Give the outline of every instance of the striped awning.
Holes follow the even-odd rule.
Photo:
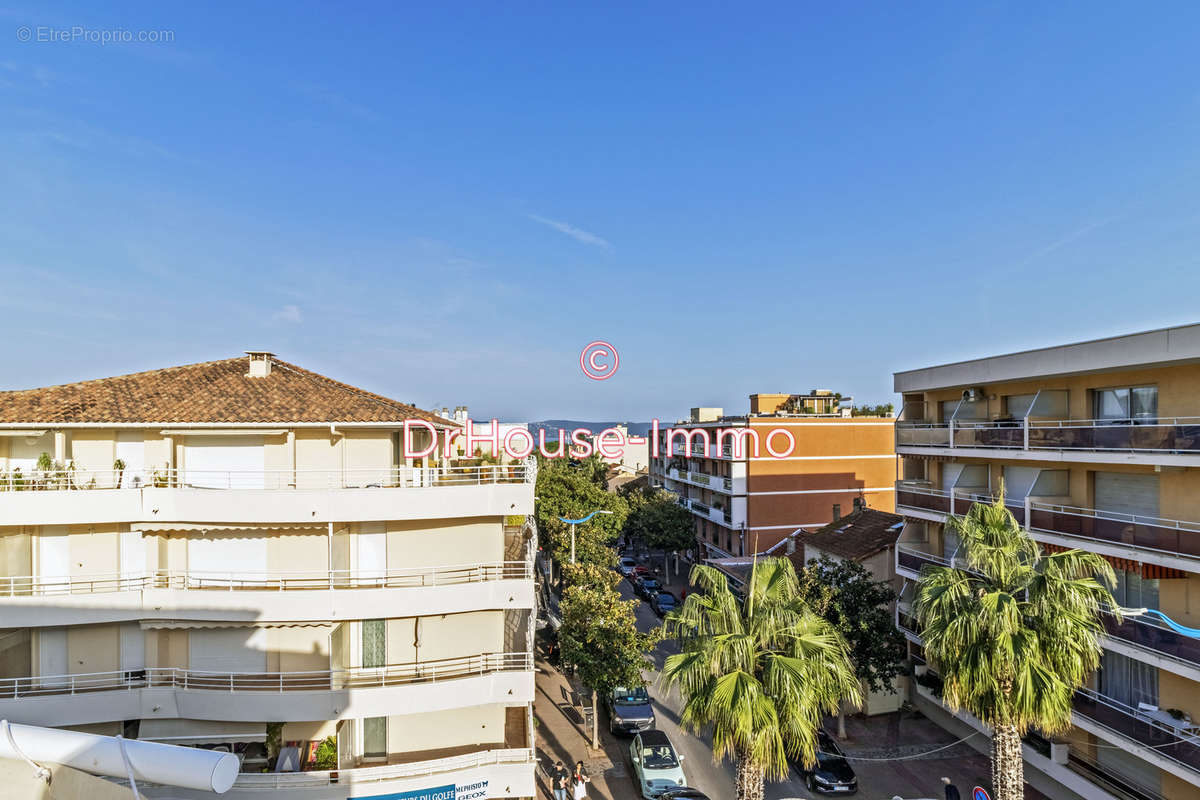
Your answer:
[[[1188,575],[1185,571],[1113,556],[1098,554],[1111,564],[1114,570],[1138,573],[1142,578],[1151,579],[1185,579]],[[1042,547],[1045,551],[1054,553],[1067,551],[1069,548],[1054,544],[1042,543]]]
[[[310,523],[290,524],[268,523],[203,523],[169,522],[158,523],[152,522],[139,522],[130,524],[131,531],[146,533],[169,532],[191,532],[264,531],[299,530],[324,530],[328,527],[326,523]]]

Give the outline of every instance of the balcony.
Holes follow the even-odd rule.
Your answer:
[[[0,608],[9,627],[35,627],[162,619],[232,621],[252,619],[272,622],[361,619],[375,617],[381,604],[396,604],[415,615],[494,609],[534,608],[531,562],[513,561],[391,570],[366,575],[351,570],[261,573],[213,573],[163,570],[141,573],[0,578]]]
[[[1075,694],[1073,705],[1078,725],[1116,744],[1128,745],[1128,751],[1177,775],[1195,785],[1200,785],[1200,747],[1194,734],[1189,735],[1181,728],[1174,728],[1148,716],[1146,712],[1128,706],[1088,689],[1079,689]]]
[[[942,521],[952,510],[955,515],[962,516],[967,513],[972,505],[978,502],[991,503],[995,500],[985,487],[970,487],[946,490],[935,489],[926,481],[901,480],[896,482],[896,505],[899,512],[937,521]],[[1024,524],[1026,511],[1023,504],[1005,503],[1019,523]]]
[[[186,470],[161,470],[139,473],[67,469],[21,476],[18,472],[8,473],[0,484],[0,525],[69,524],[184,521],[194,523],[315,523],[389,519],[427,519],[444,517],[448,506],[455,508],[454,516],[491,516],[532,513],[536,465],[528,463],[486,466],[339,470],[279,470],[235,472]]]
[[[1165,555],[1200,559],[1200,523],[1117,513],[1100,510],[1029,501],[1030,522],[1028,527],[1032,530],[1083,538],[1125,547],[1157,552]]]
[[[1070,462],[1174,464],[1195,465],[1200,454],[1200,416],[1139,420],[1016,420],[929,422],[925,421],[899,422],[896,428],[896,448],[901,454],[957,450],[994,451],[994,457]]]
[[[352,787],[361,786],[373,795],[385,793],[389,796],[428,788],[432,785],[456,785],[486,781],[495,788],[486,792],[486,796],[507,797],[534,797],[537,792],[534,775],[536,757],[533,750],[525,748],[486,751],[423,761],[328,771],[312,771],[289,773],[244,773],[238,776],[232,789],[223,797],[235,800],[280,796],[269,792],[286,792],[287,797],[302,798],[311,794],[315,799],[330,796],[320,791],[335,787],[340,796],[355,794]],[[178,790],[157,794],[150,791],[147,796],[178,796]]]
[[[518,703],[533,701],[533,665],[531,653],[491,653],[380,667],[300,672],[227,673],[171,668],[155,668],[84,674],[0,679],[0,716],[12,721],[55,726],[84,724],[134,718],[174,718],[239,721],[311,721],[426,712],[497,702]]]
[[[896,548],[896,571],[905,576],[915,579],[920,577],[921,568],[927,565],[944,566],[954,566],[951,561],[941,556],[924,552],[902,545],[898,544]]]
[[[1181,635],[1163,625],[1158,624],[1149,618],[1127,616],[1119,624],[1113,616],[1106,614],[1104,618],[1105,627],[1109,637],[1138,649],[1162,656],[1187,669],[1181,670],[1168,664],[1163,667],[1200,681],[1200,640]]]

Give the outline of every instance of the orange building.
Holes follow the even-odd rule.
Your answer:
[[[720,408],[693,408],[689,420],[675,424],[673,431],[661,427],[656,440],[651,439],[651,482],[677,494],[696,519],[697,540],[703,557],[741,556],[763,551],[801,528],[817,528],[861,506],[893,512],[896,470],[893,417],[851,415],[849,399],[824,390],[801,394],[752,394],[747,416],[725,416]]]

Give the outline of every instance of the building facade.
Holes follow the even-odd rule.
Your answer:
[[[1183,625],[1200,626],[1200,324],[896,373],[895,388],[905,403],[896,428],[896,450],[901,462],[895,507],[907,520],[897,550],[897,572],[911,581],[901,601],[908,601],[922,564],[953,563],[959,546],[944,525],[947,513],[963,514],[974,500],[989,500],[1003,485],[1008,509],[1045,549],[1086,549],[1107,558],[1119,577],[1114,597],[1123,608],[1154,608]],[[1146,616],[1131,616],[1119,624],[1109,616],[1101,669],[1075,697],[1073,731],[1051,742],[1033,736],[1026,740],[1027,780],[1055,798],[1144,800],[1200,798],[1200,641],[1182,635]],[[949,716],[927,682],[917,684],[915,700],[930,716],[961,732],[979,724],[968,715]],[[920,672],[936,668],[923,663],[920,638],[903,602],[898,618]]]
[[[243,764],[229,797],[354,798],[444,786],[470,787],[460,797],[530,797],[535,794],[532,734],[535,531],[532,525],[534,465],[487,465],[445,454],[444,443],[460,432],[455,422],[329,379],[260,352],[240,358],[0,395],[0,717],[22,722],[231,751]],[[325,769],[315,768],[322,742]]]
[[[718,408],[694,408],[689,419],[673,426],[682,433],[668,444],[665,428],[652,446],[650,476],[652,483],[675,493],[694,515],[701,557],[729,558],[763,552],[800,528],[817,528],[861,506],[892,512],[895,465],[892,417],[851,417],[843,399],[829,391],[804,395],[762,394],[750,395],[750,412],[743,416],[725,416]],[[739,435],[746,439],[739,453],[733,441]],[[736,432],[721,438],[720,430]]]

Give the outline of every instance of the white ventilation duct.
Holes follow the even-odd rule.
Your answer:
[[[135,780],[175,787],[223,793],[231,788],[239,771],[239,760],[234,754],[137,740],[128,740],[67,730],[8,723],[12,739],[19,751],[14,749],[7,735],[0,734],[0,758],[30,760],[42,765],[59,764],[92,774],[125,779],[129,776],[122,753],[122,743]]]

